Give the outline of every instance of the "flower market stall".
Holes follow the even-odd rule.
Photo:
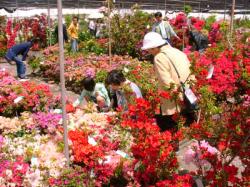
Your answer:
[[[98,24],[104,24],[101,38],[91,35],[86,21],[82,19],[79,25],[79,52],[72,52],[70,43],[63,38],[63,23],[62,16],[64,6],[70,6],[71,1],[50,1],[52,7],[58,5],[58,19],[52,20],[45,15],[38,15],[30,18],[10,19],[6,17],[0,17],[0,56],[4,56],[9,48],[32,37],[40,38],[40,44],[32,48],[27,59],[26,67],[31,73],[28,80],[21,80],[16,77],[15,66],[9,64],[0,59],[0,186],[7,187],[104,187],[108,186],[121,187],[183,187],[202,186],[206,187],[249,186],[249,167],[250,89],[250,43],[249,18],[234,20],[234,30],[228,19],[219,20],[213,15],[207,18],[191,16],[188,11],[184,12],[180,11],[172,18],[168,20],[179,38],[172,38],[171,45],[183,51],[191,63],[190,69],[195,78],[191,87],[198,100],[199,109],[195,111],[198,117],[191,125],[185,125],[186,117],[178,112],[171,117],[179,124],[177,129],[162,132],[157,124],[156,115],[161,113],[160,103],[162,98],[174,101],[182,108],[185,104],[179,96],[183,92],[174,86],[165,90],[158,91],[157,78],[151,56],[146,52],[141,50],[144,35],[152,30],[153,16],[136,5],[131,8],[131,12],[120,14],[119,1],[102,2],[96,1],[98,8],[102,7]],[[142,93],[142,98],[132,98],[125,111],[120,108],[100,112],[96,104],[87,100],[78,106],[73,105],[76,99],[67,94],[74,93],[78,98],[84,88],[84,78],[92,78],[98,83],[102,83],[110,92],[106,78],[111,70],[121,70],[127,79],[138,85]],[[203,51],[197,51],[189,33],[194,30],[206,36],[209,44]],[[59,44],[53,43],[50,37],[54,34],[48,32],[48,25],[58,25]],[[198,5],[190,1],[192,7],[195,11]],[[51,83],[56,87],[57,91],[51,89]],[[166,2],[157,1],[158,3],[166,6]],[[83,1],[78,1],[78,6],[82,5]],[[78,16],[85,19],[86,14]],[[44,6],[40,0],[36,3]],[[124,90],[126,94],[132,90]],[[200,9],[205,8],[200,4]]]

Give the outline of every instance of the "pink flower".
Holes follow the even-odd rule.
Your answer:
[[[191,148],[190,148],[185,152],[184,159],[185,163],[188,164],[192,162],[194,162],[195,154],[196,154],[194,150]]]

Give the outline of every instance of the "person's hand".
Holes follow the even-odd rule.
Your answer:
[[[101,108],[104,108],[105,106],[105,101],[103,97],[99,96],[96,97],[96,98],[98,106]]]

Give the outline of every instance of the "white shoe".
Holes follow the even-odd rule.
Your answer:
[[[25,78],[18,78],[18,81],[23,82],[29,81],[31,79]]]

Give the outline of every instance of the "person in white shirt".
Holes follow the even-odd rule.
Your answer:
[[[90,20],[88,28],[89,28],[89,32],[94,36],[96,35],[96,22],[95,24],[94,20]]]
[[[88,102],[91,101],[97,104],[99,112],[100,111],[105,111],[109,108],[110,104],[110,99],[107,91],[104,84],[102,83],[95,83],[94,79],[88,77],[83,80],[83,86],[84,88],[79,98],[74,102],[73,106],[75,107],[81,105],[84,99]]]
[[[166,40],[170,45],[171,43],[171,38],[172,36],[178,39],[179,41],[180,39],[175,32],[171,26],[168,21],[163,21],[162,17],[162,13],[160,12],[156,12],[155,15],[155,21],[156,21],[154,25],[153,26],[152,31],[155,32],[159,33],[165,41]]]
[[[139,87],[134,83],[125,78],[121,70],[111,70],[113,71],[109,72],[106,80],[106,84],[110,86],[112,99],[111,100],[111,107],[116,108],[120,108],[124,111],[126,111],[128,109],[128,105],[132,103],[134,99],[138,98],[142,98],[142,94]]]

